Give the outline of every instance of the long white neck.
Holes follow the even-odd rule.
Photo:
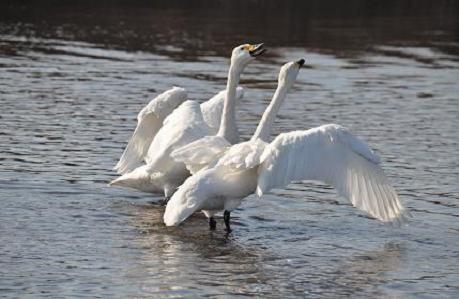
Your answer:
[[[267,143],[270,136],[271,129],[277,114],[288,92],[289,88],[284,84],[279,84],[268,107],[265,110],[254,134],[250,140],[255,140],[258,138]]]
[[[217,135],[224,138],[229,142],[233,144],[237,143],[239,140],[239,135],[236,123],[236,117],[235,113],[236,103],[236,89],[239,83],[240,77],[242,70],[239,68],[231,65],[228,73],[228,78],[226,92],[226,97],[224,103],[220,125]]]

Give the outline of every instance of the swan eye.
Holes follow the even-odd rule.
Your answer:
[[[245,48],[246,47],[242,46],[241,45],[240,50],[244,50]]]

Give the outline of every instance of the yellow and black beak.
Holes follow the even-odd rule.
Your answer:
[[[249,53],[252,57],[256,57],[261,55],[266,52],[266,48],[264,48],[264,44],[262,43],[254,45],[249,45],[247,51],[248,49]]]
[[[301,59],[295,62],[299,65],[299,69],[300,68],[304,65],[305,61],[304,59]]]

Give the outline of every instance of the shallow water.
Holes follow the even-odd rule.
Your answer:
[[[217,7],[201,10],[199,6],[146,8],[142,6],[85,8],[63,7],[9,7],[0,22],[0,199],[0,294],[7,297],[110,297],[127,298],[193,297],[420,298],[457,298],[459,294],[459,131],[459,41],[456,30],[457,18],[448,12],[456,8],[450,1],[441,1],[433,8],[422,6],[408,15],[402,6],[387,14],[383,6],[374,12],[373,18],[359,18],[347,9],[332,13],[325,6],[302,12],[285,9],[276,11],[283,17],[271,24],[268,20],[276,7],[254,12],[256,18],[248,19],[253,4],[228,5],[224,14]],[[308,68],[303,69],[277,120],[274,134],[334,122],[348,127],[380,154],[385,171],[415,218],[402,228],[386,227],[352,207],[329,187],[311,183],[295,184],[259,199],[250,196],[233,215],[233,233],[226,238],[221,217],[215,232],[209,232],[205,217],[198,213],[178,228],[165,228],[161,220],[164,208],[151,202],[161,199],[152,195],[105,186],[115,175],[113,168],[134,128],[137,113],[153,96],[175,84],[187,88],[190,98],[203,101],[225,87],[229,50],[245,40],[268,43],[270,54],[249,66],[241,83],[247,90],[237,113],[243,138],[249,139],[274,90],[279,66],[291,59],[306,58]],[[45,9],[49,17],[39,18]]]

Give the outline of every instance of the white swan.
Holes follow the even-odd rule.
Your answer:
[[[154,138],[162,126],[165,119],[169,114],[187,99],[187,93],[184,88],[174,87],[157,96],[146,105],[139,113],[137,117],[137,126],[116,166],[113,169],[119,173],[124,174],[133,170],[143,164],[149,148]],[[212,131],[217,132],[220,122],[221,115],[226,94],[226,89],[221,91],[207,101],[201,104],[200,107],[205,121]],[[237,87],[236,97],[238,101],[243,95],[243,87]]]
[[[194,101],[186,101],[176,109],[166,119],[154,138],[145,157],[146,165],[141,166],[111,182],[110,185],[115,185],[129,187],[148,192],[164,192],[167,200],[189,175],[189,173],[182,162],[176,162],[169,156],[173,150],[205,136],[215,134],[214,128],[220,120],[220,116],[223,115],[218,133],[230,142],[235,143],[239,141],[239,135],[235,121],[235,109],[238,91],[237,87],[241,75],[246,66],[265,51],[263,44],[251,45],[246,44],[234,48],[232,52],[230,70],[229,68],[227,87],[222,110],[211,102],[201,105]]]
[[[209,217],[210,228],[215,229],[216,223],[212,216],[224,209],[224,219],[227,231],[230,231],[230,212],[241,204],[243,198],[255,192],[260,196],[273,188],[286,186],[293,181],[304,180],[316,180],[328,183],[334,186],[339,194],[349,199],[354,206],[384,222],[392,222],[400,220],[409,214],[400,203],[394,190],[389,184],[379,165],[379,159],[365,143],[351,134],[348,130],[338,125],[330,124],[304,131],[296,131],[281,134],[270,144],[266,143],[276,114],[288,91],[295,81],[299,69],[304,61],[291,62],[283,66],[279,75],[279,85],[270,104],[264,113],[255,133],[250,141],[234,145],[224,151],[223,156],[210,168],[201,170],[186,180],[168,202],[164,216],[164,221],[167,226],[178,225],[196,211],[201,210]]]

